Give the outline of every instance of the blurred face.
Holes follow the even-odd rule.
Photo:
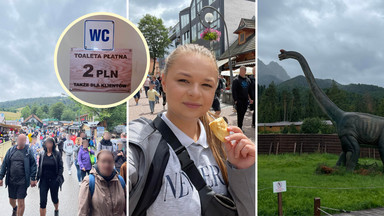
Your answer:
[[[22,134],[18,136],[17,141],[17,145],[21,147],[24,147],[26,142],[26,136],[23,134]]]
[[[103,137],[105,140],[109,140],[111,136],[110,135],[109,133],[105,133]]]
[[[98,159],[97,160],[97,165],[101,174],[105,176],[109,176],[112,174],[114,167],[114,160],[113,155],[107,152],[104,152],[100,154]]]
[[[246,71],[245,67],[241,67],[240,70],[239,74],[241,77],[245,77],[246,73]]]
[[[82,138],[80,138],[76,139],[77,142],[76,143],[77,145],[81,145],[83,141]]]
[[[83,140],[82,142],[83,148],[88,148],[89,144],[87,140]]]
[[[48,142],[45,143],[46,148],[50,150],[52,150],[53,146],[53,143],[48,141]]]
[[[185,120],[197,119],[206,113],[211,107],[217,84],[218,73],[213,61],[207,59],[207,57],[198,54],[182,53],[177,56],[173,64],[168,69],[167,74],[163,75],[162,84],[167,95],[168,109],[168,114],[173,115]]]

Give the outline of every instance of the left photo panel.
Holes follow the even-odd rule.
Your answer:
[[[127,196],[126,187],[127,165],[127,101],[134,95],[148,73],[149,61],[149,52],[147,44],[141,32],[128,19],[127,0],[119,0],[111,2],[99,1],[78,1],[44,2],[39,0],[31,2],[11,1],[0,1],[0,15],[5,24],[0,26],[0,88],[0,201],[1,215],[70,215],[112,215],[127,215]]]

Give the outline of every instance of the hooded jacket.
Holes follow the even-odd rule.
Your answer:
[[[59,187],[61,187],[64,181],[63,172],[64,170],[62,158],[60,152],[59,152],[55,150],[52,153],[56,166],[56,173],[57,177],[56,180],[59,185]],[[44,169],[43,162],[46,155],[45,151],[41,151],[39,154],[39,156],[40,156],[38,169],[37,176],[36,180],[38,181],[41,179],[43,170]],[[40,188],[40,183],[42,182],[39,182],[39,186]]]
[[[92,168],[91,172],[89,172],[95,176],[95,189],[92,197],[89,186],[89,176],[85,177],[81,185],[79,193],[79,203],[78,216],[90,216],[88,215],[97,216],[125,216],[126,204],[126,194],[118,178],[117,174],[108,182],[101,176],[98,173],[95,168]]]
[[[89,153],[89,151],[86,150],[81,146],[79,151],[78,154],[78,162],[80,169],[86,168],[84,169],[86,170],[91,170],[92,166]],[[92,154],[94,154],[94,151],[92,150],[90,150],[91,155]]]
[[[145,185],[150,167],[158,145],[162,137],[161,133],[153,128],[150,124],[151,120],[144,118],[140,118],[129,122],[129,145],[128,149],[129,163],[129,175],[128,179],[129,187],[129,215],[131,215],[135,209]],[[228,180],[229,183],[228,190],[236,204],[238,215],[241,216],[255,215],[255,165],[252,166],[246,169],[236,169],[227,162]]]

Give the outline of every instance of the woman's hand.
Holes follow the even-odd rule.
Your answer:
[[[245,135],[243,133],[241,129],[235,126],[230,126],[226,129],[230,132],[235,132],[225,138],[226,142],[225,143],[225,149],[229,162],[233,165],[238,169],[245,169],[251,166],[255,163],[255,156],[256,148],[254,143]]]

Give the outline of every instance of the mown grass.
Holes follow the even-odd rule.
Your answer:
[[[384,185],[383,166],[381,161],[365,158],[359,158],[360,168],[374,167],[375,171],[354,173],[347,172],[342,169],[337,169],[333,174],[319,174],[318,170],[321,165],[325,165],[329,167],[334,167],[338,159],[338,155],[313,153],[309,154],[296,155],[292,154],[272,155],[258,155],[258,215],[277,215],[277,194],[273,194],[272,185],[272,181],[287,180],[287,192],[282,193],[283,199],[283,207],[284,215],[313,215],[313,202],[315,197],[321,197],[321,206],[339,209],[352,210],[360,210],[384,206]],[[320,187],[321,189],[289,187],[291,186],[314,187]],[[383,188],[365,189],[356,189],[363,187],[381,187]],[[328,188],[357,188],[355,189],[344,189],[340,190],[336,189],[325,189]],[[369,164],[377,164],[369,167]],[[332,214],[337,212],[328,211]]]
[[[4,113],[5,119],[8,120],[13,120],[20,119],[21,115],[21,113],[19,112],[16,113],[12,112],[4,111],[0,111],[0,113]]]

